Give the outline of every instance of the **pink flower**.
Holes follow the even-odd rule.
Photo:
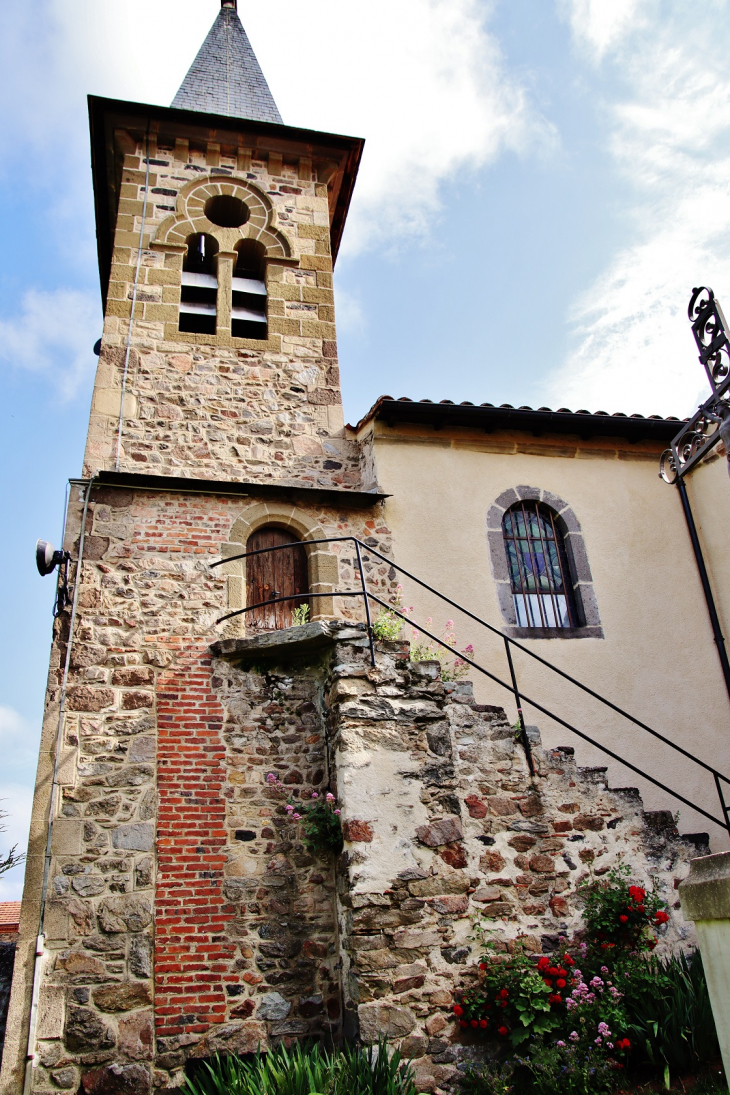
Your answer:
[[[468,654],[472,654],[474,653],[474,649],[472,644],[469,644],[464,648],[463,653]]]
[[[313,799],[317,799],[319,796],[317,792],[312,792],[311,794],[311,798]]]
[[[445,625],[445,630],[449,631],[454,628],[454,621],[452,620],[448,620]]]
[[[294,810],[294,806],[290,804],[287,804],[285,808],[286,812],[290,813]]]
[[[269,774],[268,772],[266,779],[269,784],[277,782],[277,778],[275,774],[270,772]]]
[[[569,1036],[569,1040],[575,1042],[579,1040],[579,1036],[577,1032],[573,1031]]]
[[[563,1048],[567,1045],[566,1044],[563,1040],[558,1040],[556,1043],[557,1046]]]
[[[300,820],[302,816],[302,815],[297,812],[295,812],[290,816],[295,820]]]
[[[329,791],[326,795],[326,801],[329,802],[334,802],[335,800],[335,796],[330,792]]]
[[[427,625],[431,625],[433,621],[432,622],[432,617],[428,616],[426,620]]]
[[[340,816],[341,812],[340,809],[335,809],[334,812],[335,815]]]

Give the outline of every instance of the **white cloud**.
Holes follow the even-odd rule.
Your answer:
[[[357,294],[344,290],[338,281],[335,284],[335,298],[337,325],[339,333],[362,333],[365,329],[367,324],[360,300]]]
[[[88,294],[73,290],[64,289],[48,292],[31,289],[25,293],[20,311],[14,317],[0,318],[0,361],[10,368],[21,369],[40,374],[47,378],[63,399],[70,399],[77,393],[82,383],[95,370],[96,362],[92,348],[101,332],[102,319],[100,307],[95,298]]]
[[[645,25],[650,0],[559,0],[558,7],[569,21],[573,34],[580,45],[591,52],[595,60],[599,60],[610,50],[616,47],[623,37],[640,25]]]
[[[730,300],[730,79],[725,61],[730,40],[727,0],[719,0],[713,5],[725,19],[695,22],[678,14],[655,22],[635,34],[614,59],[627,91],[609,106],[609,146],[618,173],[633,186],[633,198],[624,212],[632,241],[618,249],[604,271],[574,304],[569,317],[573,325],[574,347],[564,367],[550,377],[547,398],[570,406],[681,415],[694,411],[703,376],[685,312],[692,287],[708,283],[721,299]]]
[[[556,139],[553,129],[534,110],[523,87],[508,70],[487,24],[492,5],[476,0],[376,0],[367,5],[344,5],[338,0],[316,0],[305,7],[297,0],[281,0],[279,9],[286,32],[277,38],[264,34],[268,16],[262,8],[243,17],[263,43],[259,53],[285,119],[293,124],[314,126],[365,137],[367,143],[345,244],[349,252],[432,229],[448,183],[460,173],[484,166],[506,151],[518,152],[549,146]]]
[[[444,185],[459,173],[487,165],[505,151],[520,152],[554,142],[554,130],[532,109],[525,90],[507,69],[488,23],[492,3],[479,0],[374,0],[368,5],[343,4],[341,0],[279,0],[274,22],[269,5],[240,5],[241,15],[286,123],[362,136],[368,141],[344,246],[351,251],[431,230],[443,196]],[[169,104],[220,6],[215,0],[41,0],[35,5],[8,6],[0,15],[0,60],[5,69],[0,104],[18,142],[30,143],[60,189],[51,199],[68,224],[82,203],[89,210],[85,92]],[[64,186],[72,197],[64,205]]]

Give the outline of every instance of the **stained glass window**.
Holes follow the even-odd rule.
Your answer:
[[[530,628],[569,628],[578,626],[576,608],[564,540],[556,521],[556,516],[549,507],[539,502],[523,501],[509,509],[503,518],[503,532],[515,611],[518,626]]]

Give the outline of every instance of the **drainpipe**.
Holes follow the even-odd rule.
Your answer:
[[[730,698],[730,664],[723,635],[696,527],[685,485],[681,475],[677,480],[677,484],[701,582],[707,606],[709,616],[728,695]]]
[[[35,951],[30,1015],[23,1094],[30,1095],[33,1084],[33,1070],[36,1066],[36,1037],[38,1008],[45,942],[44,923],[51,863],[53,826],[56,814],[59,789],[59,771],[62,751],[66,696],[84,548],[87,514],[91,490],[95,480],[93,475],[86,486],[79,544],[79,548],[66,653],[60,695],[53,777],[50,796],[38,929]]]

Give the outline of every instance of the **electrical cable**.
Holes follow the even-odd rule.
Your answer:
[[[149,156],[149,134],[150,122],[148,118],[145,139],[145,161],[146,167],[142,217],[134,282],[130,317],[126,341],[121,390],[121,396],[116,447],[115,470],[119,472],[121,452],[121,445],[124,411],[124,405],[134,319],[137,297],[139,277],[143,252],[143,244],[147,207],[150,169]]]
[[[86,522],[91,490],[96,477],[92,476],[87,483],[79,541],[79,547],[65,660],[60,693],[53,776],[50,794],[45,852],[38,927],[36,942],[24,1086],[24,1095],[30,1095],[32,1087],[32,1069],[35,1064],[35,1051],[38,1005],[44,948],[44,924],[52,851],[53,824],[56,812],[59,786],[59,776],[63,739],[66,694],[79,592],[86,530]]]

